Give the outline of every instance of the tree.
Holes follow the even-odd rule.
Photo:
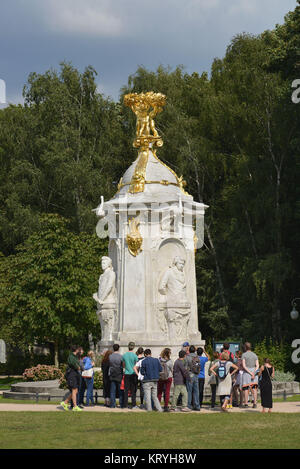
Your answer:
[[[23,347],[36,343],[53,342],[55,347],[55,361],[57,365],[59,348],[75,342],[86,343],[89,332],[96,338],[100,338],[100,330],[92,296],[93,292],[97,290],[97,282],[100,272],[100,256],[106,252],[106,243],[100,240],[94,235],[83,234],[77,235],[68,230],[68,221],[56,215],[49,214],[39,217],[40,230],[28,238],[24,244],[18,246],[16,254],[0,258],[0,328],[3,338],[11,344]]]

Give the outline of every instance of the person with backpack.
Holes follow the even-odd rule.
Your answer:
[[[216,393],[220,398],[221,407],[221,411],[227,412],[227,406],[230,399],[231,392],[232,388],[232,375],[238,371],[238,367],[229,360],[229,356],[228,352],[222,352],[221,355],[220,360],[211,367],[210,370],[217,378],[217,389]]]
[[[169,405],[170,391],[173,379],[173,364],[171,358],[170,359],[171,353],[171,348],[164,348],[161,353],[159,359],[162,369],[158,383],[157,394],[159,402],[161,402],[162,395],[164,392],[164,413],[169,411],[168,403]]]
[[[201,409],[202,406],[203,399],[205,380],[205,366],[209,359],[210,361],[210,356],[206,353],[204,347],[198,347],[197,350],[197,354],[199,358],[200,364],[200,371],[198,375],[199,398],[199,403]]]
[[[186,357],[186,361],[187,369],[189,373],[190,379],[186,384],[188,395],[188,408],[192,410],[200,411],[199,397],[199,393],[198,376],[201,370],[201,367],[199,357],[196,352],[195,346],[191,345],[189,348],[189,353]]]

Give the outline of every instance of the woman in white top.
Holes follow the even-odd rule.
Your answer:
[[[227,411],[227,405],[230,399],[231,392],[232,386],[232,375],[238,371],[238,367],[230,361],[228,361],[229,357],[228,352],[222,352],[221,356],[219,361],[214,364],[210,369],[211,373],[215,375],[217,379],[217,395],[220,395],[221,409],[223,412]],[[225,369],[225,377],[220,379],[220,373],[221,367]]]
[[[143,402],[144,398],[144,393],[142,383],[142,381],[144,377],[140,372],[142,362],[144,359],[145,358],[144,353],[144,349],[141,347],[139,347],[136,352],[136,354],[139,360],[133,368],[135,373],[136,373],[138,382],[138,385],[140,389],[140,407],[141,409],[144,408]]]

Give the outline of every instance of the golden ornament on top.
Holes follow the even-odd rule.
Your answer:
[[[124,104],[132,109],[132,111],[137,115],[136,132],[136,137],[134,141],[133,146],[137,148],[141,147],[144,148],[149,148],[149,144],[153,142],[157,146],[159,147],[163,145],[163,141],[159,135],[157,129],[155,128],[154,117],[163,110],[163,107],[166,103],[166,96],[161,93],[156,93],[152,92],[140,93],[131,93],[124,96]]]

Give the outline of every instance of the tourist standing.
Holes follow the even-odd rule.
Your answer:
[[[129,390],[131,393],[132,408],[136,408],[136,374],[134,370],[134,367],[138,360],[137,356],[134,352],[135,345],[132,341],[128,345],[128,351],[123,356],[124,378],[124,408],[128,408],[128,396]]]
[[[142,382],[144,393],[145,405],[147,411],[152,411],[152,401],[155,408],[160,412],[162,412],[161,406],[157,396],[157,385],[159,378],[160,372],[162,371],[162,367],[158,359],[151,356],[151,350],[147,348],[144,352],[145,357],[142,362],[141,367],[141,373],[144,377]]]
[[[94,383],[94,370],[93,370],[95,363],[95,357],[94,353],[91,349],[83,360],[84,368],[84,369],[82,373],[83,380],[85,383],[86,391],[87,389],[86,396],[86,406],[90,405],[94,406],[94,399],[93,395]]]
[[[193,410],[200,411],[199,396],[199,391],[198,376],[201,369],[199,357],[193,344],[189,348],[189,353],[186,357],[186,361],[187,369],[189,373],[190,380],[186,381],[186,385],[188,393],[188,405],[189,409]]]
[[[184,365],[184,361],[186,354],[182,349],[179,353],[179,358],[175,361],[173,369],[173,373],[174,391],[173,395],[171,411],[176,411],[176,404],[178,404],[177,398],[182,395],[182,406],[181,411],[185,412],[189,412],[190,410],[187,405],[188,401],[188,394],[186,384],[190,379],[189,373],[187,369],[186,369]]]
[[[67,397],[65,401],[61,402],[61,406],[66,410],[68,410],[68,405],[72,399],[73,407],[72,411],[83,411],[77,404],[77,396],[81,378],[80,373],[80,367],[79,360],[77,355],[81,348],[75,345],[71,347],[71,351],[69,355],[67,363],[66,378],[68,388],[70,392],[69,396]]]
[[[140,371],[142,362],[145,357],[144,355],[144,351],[143,347],[139,347],[136,352],[136,353],[138,360],[135,366],[133,367],[136,374],[137,380],[137,386],[140,390],[140,408],[143,409],[144,407],[144,392],[143,388],[142,383],[144,376],[142,375]]]
[[[158,388],[157,392],[159,402],[161,403],[162,394],[164,393],[164,411],[167,412],[169,411],[169,405],[170,391],[173,379],[173,364],[171,358],[171,348],[164,348],[161,353],[159,359],[164,372],[165,369],[165,376],[161,376],[158,382]]]
[[[211,367],[219,362],[219,353],[217,352],[213,352],[213,360],[211,364],[211,366],[208,372],[209,377],[208,384],[210,385],[211,389],[211,408],[213,408],[215,407],[216,399],[217,379],[214,373],[211,372]]]
[[[248,398],[250,388],[254,400],[253,404],[253,408],[257,408],[257,399],[258,377],[259,363],[257,355],[251,351],[251,344],[247,341],[244,346],[246,351],[242,355],[243,373],[242,377],[243,399],[244,403],[244,407],[248,407]]]
[[[86,385],[85,381],[82,377],[82,373],[84,369],[84,351],[82,347],[79,348],[78,356],[80,367],[80,384],[77,396],[77,405],[82,408],[83,408],[84,400],[84,394],[86,390]]]
[[[238,367],[229,360],[229,356],[228,352],[222,352],[221,355],[220,360],[211,367],[210,370],[217,378],[217,386],[216,395],[220,396],[221,410],[225,412],[227,411],[227,406],[229,402],[232,388],[232,375],[238,371]]]
[[[109,358],[112,353],[114,353],[110,350],[107,350],[104,354],[101,364],[102,373],[103,379],[103,395],[105,402],[105,406],[109,407],[110,403],[110,384],[111,384],[109,376]]]
[[[222,352],[227,352],[229,357],[229,361],[233,362],[231,363],[235,363],[235,360],[236,362],[234,355],[230,350],[230,344],[226,342],[223,345],[223,347],[220,354],[220,357]]]
[[[200,371],[198,375],[199,396],[199,402],[200,408],[202,407],[204,390],[205,382],[205,366],[206,364],[210,358],[208,354],[205,351],[204,347],[200,347],[198,348],[197,349],[197,354],[199,358],[200,364]]]
[[[241,408],[243,404],[242,379],[243,375],[243,372],[242,353],[241,351],[237,351],[236,354],[236,366],[238,367],[238,371],[235,376],[237,377],[233,383],[233,396],[234,400]]]
[[[119,402],[121,409],[123,406],[123,394],[120,389],[121,384],[123,376],[123,360],[122,356],[119,352],[120,347],[119,344],[113,344],[113,353],[109,357],[109,369],[108,373],[110,382],[110,407],[115,409],[116,405],[116,396],[119,395]]]
[[[271,363],[269,358],[264,358],[264,365],[260,369],[258,377],[261,377],[260,384],[259,383],[261,399],[262,413],[265,413],[267,408],[270,414],[273,407],[272,390],[272,380],[274,377],[275,370]]]

